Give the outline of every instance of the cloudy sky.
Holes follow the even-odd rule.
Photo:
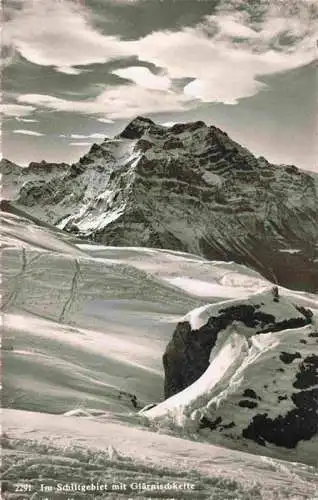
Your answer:
[[[292,163],[306,169],[318,171],[317,152],[317,71],[316,66],[318,3],[314,0],[4,0],[3,14],[5,21],[2,35],[4,64],[3,77],[3,106],[2,154],[6,157],[21,164],[44,159],[48,161],[75,161],[95,142],[119,132],[129,120],[138,115],[148,116],[161,123],[200,119],[220,127],[257,155],[262,155],[275,162]]]

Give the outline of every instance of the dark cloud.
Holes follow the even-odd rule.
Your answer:
[[[85,5],[90,8],[93,13],[93,20],[95,25],[104,33],[110,35],[120,35],[123,39],[130,40],[135,40],[157,30],[167,30],[176,31],[186,26],[194,26],[206,16],[214,13],[216,8],[219,4],[221,0],[145,0],[133,1],[95,0],[86,0]]]
[[[72,75],[58,72],[51,66],[41,66],[28,61],[21,56],[16,55],[14,61],[9,65],[3,69],[3,90],[9,95],[30,94],[45,94],[63,98],[72,94],[72,99],[84,99],[92,97],[99,94],[101,85],[116,85],[120,79],[111,73],[113,70],[126,67],[132,65],[139,65],[146,66],[153,70],[154,65],[139,62],[136,57],[132,57],[101,64],[94,64],[83,66],[77,66],[83,71],[76,75]]]

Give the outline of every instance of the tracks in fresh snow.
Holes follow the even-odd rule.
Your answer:
[[[64,322],[66,316],[71,307],[76,295],[77,291],[78,281],[81,275],[80,265],[78,259],[75,259],[74,262],[75,269],[71,283],[70,292],[69,296],[65,302],[59,317],[59,322]]]
[[[12,289],[7,298],[2,305],[0,309],[4,310],[13,305],[15,302],[21,289],[21,282],[27,272],[29,267],[36,261],[41,258],[41,254],[36,255],[28,261],[27,256],[26,248],[22,246],[21,251],[21,268],[19,272],[14,276]]]

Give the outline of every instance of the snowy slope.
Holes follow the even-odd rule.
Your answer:
[[[56,413],[64,413],[81,408],[84,413],[93,409],[109,412],[120,421],[128,411],[138,412],[146,404],[163,401],[153,409],[143,412],[142,418],[164,427],[168,424],[207,440],[276,456],[286,456],[286,447],[262,446],[264,438],[242,437],[243,431],[257,414],[268,413],[268,418],[276,419],[280,411],[284,416],[294,405],[294,395],[316,390],[314,383],[309,379],[310,387],[295,388],[293,384],[301,370],[315,372],[308,360],[316,349],[315,316],[311,318],[306,309],[318,313],[317,296],[285,289],[272,290],[272,285],[254,271],[233,263],[207,261],[194,255],[168,250],[102,246],[64,240],[59,231],[38,226],[26,218],[2,212],[3,318],[4,405],[18,409]],[[196,366],[196,382],[163,402],[164,376],[161,354],[175,348],[181,325],[187,325],[187,338],[210,339],[204,343],[205,364]],[[292,452],[296,459],[313,462],[311,448],[313,440],[298,444]],[[216,422],[214,430],[202,428],[202,422]],[[257,397],[243,396],[250,388]],[[280,355],[287,352],[287,362],[283,362]],[[175,365],[177,370],[182,366],[183,359]],[[249,407],[240,402],[250,401]],[[170,338],[176,324],[175,335]]]
[[[231,260],[249,265],[271,280],[292,288],[317,291],[318,275],[317,244],[318,238],[317,227],[318,213],[317,176],[299,170],[294,166],[272,165],[263,158],[256,158],[247,150],[229,138],[227,134],[213,126],[209,127],[202,122],[179,124],[169,127],[160,126],[146,118],[139,117],[132,121],[123,132],[113,139],[106,138],[100,145],[94,144],[89,152],[73,165],[38,164],[23,170],[7,162],[3,173],[7,187],[3,195],[13,198],[15,203],[31,214],[79,236],[109,245],[153,247],[185,251],[211,259]]]
[[[16,247],[50,251],[67,254],[74,256],[82,256],[86,255],[76,246],[72,242],[68,235],[61,233],[57,233],[54,227],[42,227],[37,224],[28,218],[27,214],[21,217],[7,212],[1,212],[0,220],[1,242],[1,247]]]
[[[43,482],[54,486],[74,482],[88,485],[92,482],[158,484],[152,498],[167,498],[167,492],[158,489],[160,485],[190,483],[195,490],[173,490],[173,498],[216,498],[222,500],[313,500],[316,494],[317,470],[296,461],[314,463],[315,440],[303,441],[294,449],[259,444],[249,437],[242,439],[242,432],[251,417],[269,410],[269,418],[275,418],[280,410],[288,411],[291,402],[284,396],[307,391],[292,386],[305,356],[310,357],[316,340],[310,325],[255,335],[255,330],[238,321],[227,326],[220,334],[209,358],[209,367],[195,383],[169,399],[163,400],[164,378],[162,356],[176,326],[186,322],[193,328],[204,328],[209,319],[231,305],[262,305],[262,314],[275,314],[276,323],[289,319],[306,318],[293,304],[318,312],[317,296],[279,288],[279,302],[274,301],[272,286],[255,271],[231,262],[213,262],[184,252],[136,247],[111,247],[74,241],[56,229],[42,226],[24,216],[1,212],[1,236],[3,276],[2,320],[3,324],[2,354],[3,366],[2,461],[5,498],[14,498],[15,483],[26,477],[33,490],[23,498],[33,498]],[[282,351],[290,352],[295,345],[301,356],[286,364],[277,356]],[[140,486],[128,492],[131,498],[146,498],[146,490]],[[121,495],[110,491],[100,498],[119,499]],[[240,406],[242,400],[258,404],[252,409]],[[152,409],[143,411],[141,407],[155,402],[160,403]],[[96,498],[87,492],[75,498]],[[209,421],[216,429],[204,426]],[[54,498],[65,498],[56,492]]]
[[[102,484],[107,484],[107,493],[101,491],[101,496],[88,490],[83,493],[71,493],[72,497],[89,499],[104,498],[116,500],[123,498],[145,498],[241,500],[314,500],[317,494],[317,469],[301,464],[290,463],[198,442],[191,441],[113,422],[107,417],[96,417],[80,418],[10,410],[5,410],[2,418],[7,437],[3,442],[2,457],[4,465],[3,481],[8,492],[13,491],[15,485],[24,475],[32,485],[31,492],[23,498],[32,498],[37,492],[41,498],[40,484],[52,485],[54,499],[68,498],[58,491],[58,485],[73,485],[79,487]],[[112,489],[120,483],[126,487],[118,491]],[[5,498],[15,498],[13,494]]]
[[[4,340],[14,345],[14,351],[5,350],[3,358],[4,366],[5,403],[18,408],[56,412],[66,412],[77,406],[96,407],[121,411],[138,408],[163,397],[163,373],[161,357],[175,324],[189,309],[204,304],[203,300],[216,300],[220,297],[236,297],[258,289],[264,282],[256,272],[230,263],[212,263],[191,255],[153,249],[105,247],[99,245],[75,244],[61,237],[60,232],[41,227],[24,218],[1,212],[1,223],[3,282],[4,295],[2,300]],[[173,285],[170,281],[179,276],[183,278]],[[199,291],[205,289],[202,299]]]

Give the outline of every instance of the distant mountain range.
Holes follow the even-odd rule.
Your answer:
[[[5,159],[1,162],[3,177],[3,209],[11,211],[21,210],[41,220],[82,238],[109,245],[165,248],[193,253],[212,260],[231,260],[251,266],[272,281],[291,288],[318,292],[318,176],[298,169],[293,165],[272,165],[264,157],[257,158],[222,131],[201,121],[174,125],[170,127],[159,125],[147,118],[137,117],[118,135],[93,145],[87,154],[74,164],[32,163],[25,169]]]

